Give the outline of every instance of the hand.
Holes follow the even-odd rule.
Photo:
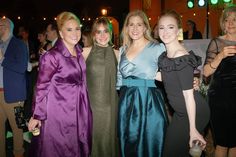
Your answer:
[[[39,49],[39,54],[41,55],[45,53],[47,51],[42,48]]]
[[[194,90],[198,90],[196,91],[200,90],[200,79],[198,77],[194,77],[193,82],[193,86]]]
[[[36,127],[40,128],[41,126],[41,121],[33,118],[34,117],[31,117],[28,125],[28,130],[32,132]]]
[[[37,67],[39,63],[37,61],[32,63],[30,64],[32,64],[32,68]]]
[[[236,46],[227,46],[225,47],[224,47],[222,51],[218,54],[218,57],[221,59],[223,59],[229,56],[234,56],[236,53]]]
[[[193,142],[193,141],[198,140],[196,141],[200,141],[201,144],[200,145],[202,149],[205,149],[206,145],[206,142],[201,134],[195,129],[191,131],[190,132],[190,140],[189,141],[190,149],[193,145],[192,146]]]

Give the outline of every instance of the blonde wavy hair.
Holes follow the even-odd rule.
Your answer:
[[[128,27],[130,18],[136,16],[137,18],[137,16],[141,18],[142,19],[144,24],[146,28],[146,30],[144,34],[144,38],[145,38],[150,41],[154,41],[154,40],[151,35],[151,30],[150,25],[148,19],[146,15],[143,11],[139,10],[134,10],[136,11],[132,11],[127,15],[125,20],[124,23],[122,31],[121,36],[123,43],[122,45],[125,46],[130,47],[131,43],[132,43],[132,39],[130,37],[128,33]]]

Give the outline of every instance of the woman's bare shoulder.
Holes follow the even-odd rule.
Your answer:
[[[119,50],[115,49],[113,49],[117,60],[119,59]]]
[[[82,54],[85,60],[86,60],[88,56],[91,51],[92,47],[84,47],[83,50]]]

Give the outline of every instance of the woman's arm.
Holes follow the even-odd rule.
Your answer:
[[[159,70],[156,74],[155,80],[156,79],[158,81],[162,81],[161,72]]]
[[[86,60],[89,55],[91,51],[92,47],[85,47],[84,49],[83,47],[83,51],[82,54],[84,58],[85,62]]]
[[[119,50],[114,49],[114,51],[117,61],[119,61]]]
[[[55,73],[57,69],[57,61],[50,51],[49,53],[42,55],[40,62],[39,72],[36,87],[35,96],[34,100],[32,104],[33,115],[29,122],[28,127],[29,131],[31,131],[35,129],[35,127],[40,127],[41,125],[41,121],[46,120],[47,118],[47,99],[48,93],[50,89],[51,80]]]
[[[184,90],[183,93],[186,106],[186,108],[189,120],[190,133],[190,137],[189,144],[191,148],[192,146],[192,144],[194,140],[198,140],[202,142],[201,143],[205,145],[206,143],[206,142],[203,137],[198,131],[196,128],[196,105],[193,93],[193,89],[188,89],[190,90]]]
[[[223,59],[229,56],[234,56],[236,53],[236,46],[227,46],[223,48],[221,52],[218,53],[212,61],[208,63],[204,66],[203,71],[204,76],[208,77],[209,76],[214,73],[217,68],[221,62],[222,60]]]

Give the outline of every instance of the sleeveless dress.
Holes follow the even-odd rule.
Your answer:
[[[117,117],[118,95],[116,91],[116,83],[117,61],[114,52],[113,48],[110,46],[106,47],[102,47],[95,45],[92,48],[90,53],[86,61],[87,70],[86,75],[87,73],[87,82],[90,101],[93,114],[93,132],[92,149],[92,153],[91,157],[114,157],[118,156],[118,142],[116,133]]]
[[[158,57],[165,49],[164,45],[153,42],[149,42],[143,50],[130,62],[126,57],[126,50],[124,46],[120,50],[120,61],[118,67],[118,76],[117,87],[120,88],[120,97],[118,113],[118,136],[120,144],[121,154],[122,157],[161,157],[162,155],[163,145],[166,127],[167,127],[167,115],[165,110],[165,106],[163,97],[162,92],[159,87],[157,87],[154,80],[156,73],[158,69]]]
[[[208,95],[209,103],[211,110],[211,123],[213,136],[215,144],[225,147],[230,147],[228,148],[236,147],[236,55],[231,57],[227,57],[223,59],[212,76],[211,83],[208,90]],[[210,63],[215,57],[225,46],[236,45],[236,41],[230,41],[222,39],[218,37],[218,38],[213,39],[210,43],[207,51],[207,55],[205,64]]]
[[[164,157],[189,157],[189,121],[187,113],[186,106],[183,94],[183,90],[193,89],[193,83],[194,69],[202,63],[200,57],[194,55],[192,51],[190,51],[189,54],[174,58],[168,58],[166,53],[163,53],[159,58],[159,65],[161,72],[162,78],[169,102],[173,109],[174,109],[174,113],[170,124],[167,129],[164,148]],[[198,91],[194,91],[194,95],[196,106],[196,126],[197,130],[202,134],[208,123],[210,114],[208,105],[202,95]]]

